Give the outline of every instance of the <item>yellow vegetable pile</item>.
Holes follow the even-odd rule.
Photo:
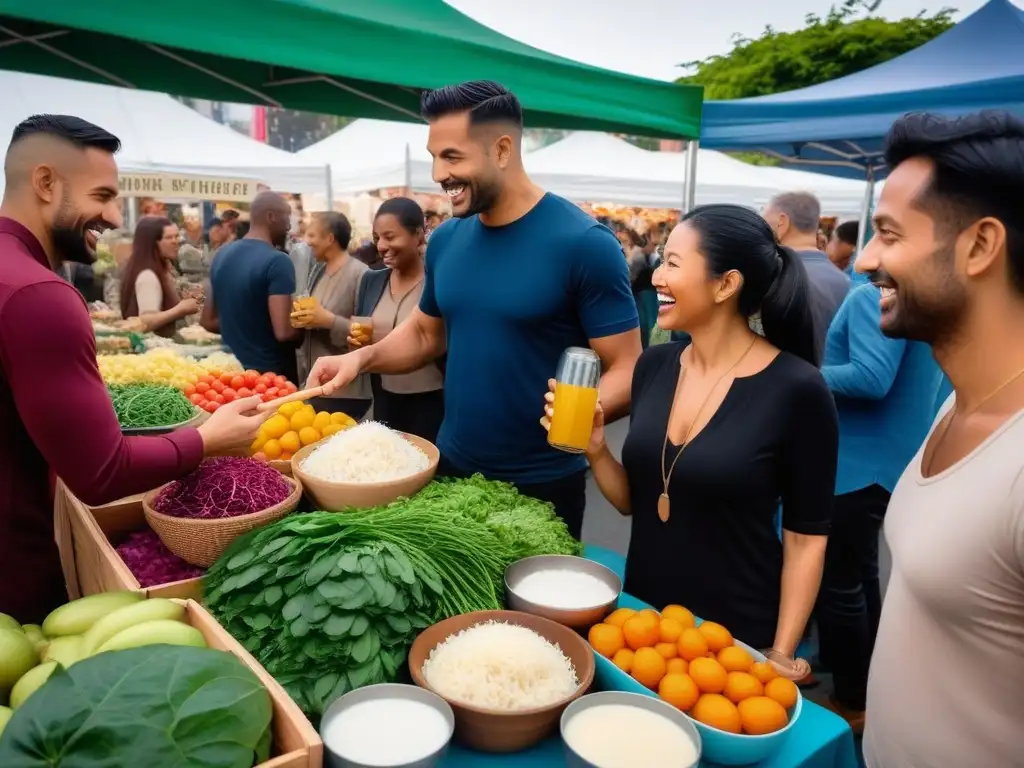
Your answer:
[[[234,357],[225,353],[216,353],[198,361],[181,355],[171,349],[157,348],[140,355],[98,355],[97,360],[101,375],[107,384],[122,384],[149,383],[166,385],[182,388],[197,381],[199,376],[211,370],[225,371],[242,371],[241,365]]]
[[[335,433],[352,427],[358,422],[343,412],[330,413],[325,411],[318,412],[310,405],[299,402],[281,404],[276,414],[264,423],[257,438],[251,446],[250,451],[252,457],[261,460],[288,460],[301,448],[316,442]]]

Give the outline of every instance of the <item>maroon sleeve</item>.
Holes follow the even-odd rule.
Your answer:
[[[203,455],[202,439],[196,429],[181,430],[163,437],[123,437],[97,366],[95,340],[83,301],[71,285],[54,281],[25,286],[12,295],[3,306],[0,322],[0,346],[17,410],[32,440],[55,474],[64,480],[73,493],[89,505],[98,505],[157,487],[198,467]]]

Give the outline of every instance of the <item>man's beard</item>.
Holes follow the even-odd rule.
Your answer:
[[[882,331],[886,336],[924,342],[933,347],[943,347],[957,336],[967,309],[967,294],[954,272],[955,254],[955,243],[952,241],[936,249],[931,258],[937,268],[934,276],[928,279],[928,288],[917,292],[905,285],[898,285],[884,272],[871,277],[884,285],[888,282],[896,287],[895,308],[889,323],[883,326]]]
[[[488,181],[468,181],[464,182],[469,199],[469,204],[464,212],[457,212],[453,209],[452,215],[459,218],[467,218],[479,214],[486,213],[492,209],[500,196],[501,188],[498,182],[490,180]]]
[[[80,215],[74,210],[66,193],[62,195],[61,203],[53,223],[50,235],[56,258],[59,262],[71,262],[83,264],[93,264],[97,257],[89,248],[86,242],[85,231],[85,225],[80,223]]]

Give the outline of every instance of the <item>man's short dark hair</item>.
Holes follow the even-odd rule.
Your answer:
[[[857,246],[858,239],[859,225],[858,221],[847,221],[837,225],[833,233],[837,240],[853,247]]]
[[[794,228],[798,231],[804,233],[814,233],[818,231],[821,212],[820,202],[816,196],[809,192],[785,192],[777,195],[770,200],[769,207],[786,214]]]
[[[225,222],[230,222],[238,220],[240,218],[240,214],[237,210],[229,209],[223,212],[221,219]]]
[[[425,91],[421,96],[421,114],[428,121],[452,114],[463,112],[469,112],[471,124],[477,125],[486,123],[509,122],[521,128],[523,124],[522,106],[515,95],[499,83],[487,80],[477,80],[442,87],[435,90]]]
[[[119,138],[102,128],[79,117],[68,115],[41,114],[32,116],[19,123],[14,129],[10,143],[12,147],[21,140],[36,135],[47,135],[62,139],[82,149],[95,148],[114,154],[122,147]]]
[[[315,215],[322,224],[333,236],[339,247],[343,250],[347,250],[351,241],[352,233],[352,228],[350,222],[345,215],[339,212],[334,211],[330,212],[322,212]]]
[[[981,218],[990,217],[1000,220],[1006,229],[1006,245],[1011,281],[1018,292],[1024,293],[1024,205],[1021,200],[1021,191],[1024,187],[1024,121],[1003,110],[985,110],[954,118],[928,113],[909,113],[894,123],[885,139],[885,160],[892,169],[912,157],[926,158],[934,164],[930,184],[918,197],[918,207],[930,214],[936,225],[936,231],[947,237],[953,237]]]

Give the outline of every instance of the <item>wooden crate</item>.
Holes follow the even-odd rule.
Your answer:
[[[99,507],[88,507],[73,495],[63,482],[57,482],[55,494],[55,531],[64,576],[70,599],[106,591],[125,590],[143,591],[149,597],[179,598],[200,600],[202,596],[202,578],[183,580],[147,588],[143,588],[116,552],[115,547],[130,533],[146,526],[140,495],[130,497]]]
[[[219,625],[215,618],[196,601],[190,599],[185,601],[189,622],[202,633],[210,647],[232,653],[254,672],[270,693],[273,704],[273,717],[272,726],[274,750],[272,758],[256,768],[321,768],[323,761],[323,744],[317,732],[283,688],[241,645],[238,641]]]

